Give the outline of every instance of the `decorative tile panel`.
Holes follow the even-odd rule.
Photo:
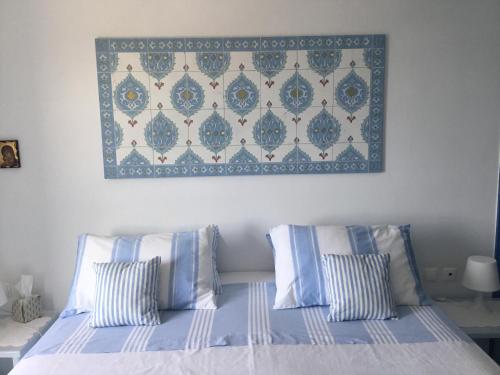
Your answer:
[[[344,36],[304,36],[221,38],[96,38],[96,56],[105,178],[139,178],[279,174],[369,173],[384,171],[384,123],[385,35],[348,35]]]

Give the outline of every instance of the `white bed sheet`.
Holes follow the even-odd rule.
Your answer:
[[[164,322],[149,334],[149,329],[124,327],[91,331],[81,328],[86,319],[83,315],[57,321],[26,357],[20,362],[10,375],[81,375],[85,374],[100,375],[212,374],[223,375],[256,374],[276,375],[355,374],[409,374],[461,374],[465,375],[500,374],[500,368],[476,345],[438,310],[432,307],[406,308],[400,307],[400,320],[366,324],[361,322],[333,323],[327,327],[321,326],[327,307],[275,311],[270,308],[274,295],[274,284],[262,282],[273,278],[273,273],[238,273],[224,274],[222,278],[227,286],[222,296],[220,309],[213,312],[213,319],[208,319],[206,314],[186,310],[179,312],[164,312]],[[191,346],[187,336],[203,341],[207,345]],[[262,338],[271,338],[272,344],[266,343]],[[242,282],[254,281],[254,284],[238,284]],[[126,345],[130,341],[135,345]]]
[[[500,368],[474,344],[462,342],[408,344],[395,346],[390,344],[368,345],[311,346],[307,345],[267,345],[236,347],[214,347],[190,351],[149,352],[94,354],[58,354],[33,357],[23,360],[9,375],[81,375],[85,374],[100,375],[136,375],[169,374],[238,375],[248,374],[263,375],[303,375],[326,374],[353,375],[373,375],[377,374],[390,375],[441,375],[445,374],[464,375],[500,375]]]

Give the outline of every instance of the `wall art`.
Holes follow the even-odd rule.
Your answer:
[[[105,178],[140,178],[280,174],[368,173],[384,171],[384,113],[385,35],[349,35],[345,36],[304,36],[221,38],[96,38],[96,48],[104,169]]]
[[[17,140],[0,140],[0,168],[20,168],[21,166],[20,156],[19,149],[19,145]]]

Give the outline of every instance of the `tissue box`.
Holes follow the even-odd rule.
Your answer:
[[[18,299],[13,302],[12,307],[12,320],[22,323],[26,323],[38,318],[41,317],[41,297],[38,295],[31,295],[33,296]]]

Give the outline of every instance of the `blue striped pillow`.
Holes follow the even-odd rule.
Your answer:
[[[96,275],[95,306],[90,322],[90,326],[96,328],[102,327],[123,326],[156,325],[161,324],[158,311],[159,273],[161,261],[161,257],[156,257],[148,261],[104,263],[94,263],[94,268]]]
[[[340,321],[397,318],[390,282],[390,254],[370,255],[342,255],[326,254],[321,256],[327,284],[327,290],[330,303],[330,309],[328,317],[328,321]]]
[[[217,225],[211,225],[212,233],[211,231],[212,239],[212,255],[213,263],[212,261],[213,275],[213,288],[216,295],[222,295],[222,286],[219,274],[217,268],[217,252],[219,241],[220,233]]]
[[[159,296],[159,310],[174,309],[216,309],[216,294],[220,294],[221,287],[216,266],[216,249],[219,234],[216,226],[211,225],[198,230],[183,232],[109,237],[86,234],[79,236],[76,265],[70,294],[67,305],[60,317],[66,317],[85,312],[90,312],[94,310],[94,297],[96,279],[93,267],[93,263],[147,261],[157,256],[161,257]]]
[[[311,225],[307,226],[293,225],[280,225],[271,229],[269,233],[274,251],[277,293],[275,299],[274,308],[279,309],[321,305],[328,305],[324,272],[321,263],[321,254],[353,255],[376,254],[391,254],[391,284],[396,305],[423,305],[431,303],[421,285],[410,237],[410,225],[377,225],[367,226],[353,225],[347,226],[325,225]]]

